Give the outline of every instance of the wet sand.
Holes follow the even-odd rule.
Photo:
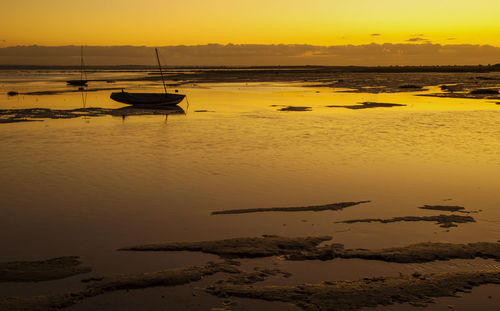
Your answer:
[[[123,251],[199,251],[214,254],[225,257],[245,258],[266,257],[272,256],[291,255],[300,252],[306,251],[313,252],[320,243],[332,239],[328,236],[320,237],[307,237],[291,238],[275,236],[265,236],[253,238],[239,238],[215,241],[190,242],[184,243],[180,242],[127,247],[119,249]]]
[[[68,119],[86,117],[113,116],[125,117],[130,116],[164,115],[173,114],[181,114],[185,113],[181,107],[177,106],[168,106],[164,107],[153,107],[149,108],[145,107],[125,107],[116,109],[96,108],[82,108],[66,110],[55,110],[43,108],[23,109],[8,109],[0,110],[0,123],[14,123],[19,122],[42,121],[45,119]]]
[[[311,86],[350,89],[346,92],[373,93],[384,93],[407,92],[425,91],[427,86],[452,85],[452,90],[460,90],[460,92],[449,92],[440,94],[426,95],[427,96],[437,96],[457,98],[499,98],[497,90],[500,86],[500,74],[496,72],[487,73],[481,76],[473,72],[456,74],[438,70],[430,73],[422,73],[417,70],[406,72],[388,72],[377,74],[369,72],[352,72],[329,68],[302,68],[298,67],[287,70],[269,68],[265,69],[247,70],[233,69],[229,68],[225,70],[207,70],[193,71],[188,74],[179,73],[169,76],[171,80],[179,81],[180,84],[201,83],[252,82],[269,82],[282,81],[307,83]],[[143,79],[152,80],[160,80],[159,76],[152,76]],[[493,89],[485,93],[479,90]]]
[[[374,250],[362,249],[345,249],[343,245],[338,243],[322,246],[318,245],[323,242],[330,241],[333,237],[305,237],[293,238],[274,236],[265,236],[256,238],[241,238],[213,241],[189,242],[179,242],[159,244],[154,244],[121,248],[121,251],[144,251],[149,252],[154,251],[158,252],[185,251],[202,252],[219,255],[223,258],[252,258],[276,256],[282,256],[290,260],[331,260],[337,258],[359,258],[369,260],[378,260],[403,263],[426,262],[438,260],[486,258],[500,259],[500,242],[496,243],[484,242],[466,244],[434,243],[429,242],[411,245],[403,247]]]
[[[80,274],[91,272],[91,267],[81,267],[81,261],[76,257],[60,257],[62,258],[57,258],[40,261],[26,261],[8,262],[0,263],[0,282],[36,282],[60,279]]]
[[[209,287],[208,290],[215,295],[241,297],[276,301],[291,302],[305,310],[356,310],[365,307],[375,307],[381,305],[387,306],[392,304],[409,302],[419,307],[432,302],[433,297],[453,296],[459,292],[463,292],[477,286],[485,284],[500,284],[500,273],[489,271],[474,272],[449,273],[425,275],[416,273],[410,276],[402,276],[395,278],[382,277],[355,281],[340,281],[332,282],[326,281],[321,284],[307,284],[296,286],[252,286],[225,284]]]
[[[28,297],[13,297],[0,299],[0,310],[55,310],[73,305],[80,301],[114,291],[138,289],[161,286],[166,287],[182,285],[198,281],[207,276],[222,272],[231,275],[206,287],[205,291],[213,295],[226,298],[231,296],[235,297],[259,299],[292,303],[305,310],[356,310],[365,307],[373,307],[407,302],[421,306],[431,302],[433,297],[453,296],[458,292],[464,292],[474,287],[486,284],[500,284],[500,271],[457,272],[439,273],[424,275],[416,272],[411,275],[401,275],[397,277],[386,277],[366,278],[354,281],[325,281],[320,284],[307,284],[292,286],[254,286],[254,284],[280,274],[287,278],[291,274],[277,269],[260,269],[250,272],[239,269],[236,263],[228,263],[210,263],[206,266],[154,272],[135,275],[120,275],[89,279],[83,281],[89,284],[85,290],[44,296]]]
[[[79,291],[44,296],[28,297],[12,297],[0,299],[0,310],[56,310],[70,306],[81,300],[103,294],[107,292],[130,289],[138,289],[159,286],[176,286],[185,284],[200,280],[202,277],[228,270],[232,272],[233,270],[220,264],[208,264],[207,266],[201,267],[192,267],[181,269],[160,271],[151,273],[145,273],[137,275],[120,275],[87,279],[82,281],[89,284],[86,289]]]

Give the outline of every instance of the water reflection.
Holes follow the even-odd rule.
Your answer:
[[[160,115],[165,115],[165,123],[167,123],[168,115],[173,114],[182,114],[186,115],[186,111],[181,107],[177,105],[172,106],[159,106],[143,107],[145,106],[137,107],[132,106],[128,107],[124,107],[116,109],[111,109],[110,115],[115,116],[120,116],[124,122],[126,118],[132,116],[137,116]]]
[[[82,107],[85,108],[86,108],[87,95],[87,91],[85,87],[80,87],[79,90],[81,94],[82,100]]]

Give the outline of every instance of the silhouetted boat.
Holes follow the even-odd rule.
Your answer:
[[[149,106],[154,105],[161,106],[176,105],[182,101],[186,96],[182,94],[175,94],[167,92],[166,86],[163,74],[157,49],[155,49],[156,54],[160,72],[164,88],[164,93],[130,93],[123,90],[120,92],[113,92],[110,96],[110,98],[118,102],[131,105],[140,106]]]
[[[86,86],[88,81],[86,80],[68,80],[67,83],[68,85],[77,86]]]
[[[77,80],[70,80],[66,81],[68,85],[77,86],[86,86],[88,82],[87,77],[86,79],[86,74],[84,70],[83,48],[83,46],[82,45],[81,50],[81,73],[81,79]],[[85,80],[84,78],[85,75]]]
[[[125,104],[142,106],[151,105],[176,105],[182,101],[186,96],[182,94],[162,93],[131,93],[123,91],[121,92],[113,92],[110,97],[112,99],[118,102],[125,103]]]

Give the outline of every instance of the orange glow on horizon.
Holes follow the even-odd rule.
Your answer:
[[[393,0],[372,1],[368,0],[339,1],[317,0],[274,0],[270,3],[266,0],[241,1],[223,0],[204,1],[200,0],[167,1],[161,0],[132,1],[128,0],[89,0],[84,3],[58,0],[39,1],[35,0],[21,0],[2,4],[0,20],[0,47],[20,45],[140,45],[153,46],[176,45],[193,45],[211,43],[230,43],[340,45],[348,44],[391,43],[409,43],[430,42],[442,44],[487,44],[500,47],[500,30],[497,14],[500,10],[500,3],[486,0],[468,1],[434,0],[421,0],[419,4]]]

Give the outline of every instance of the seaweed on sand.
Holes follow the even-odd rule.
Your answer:
[[[475,222],[475,219],[470,216],[454,215],[439,215],[435,216],[412,216],[396,217],[388,219],[377,219],[373,218],[363,219],[357,219],[341,221],[339,223],[359,223],[366,222],[364,223],[378,222],[382,223],[405,222],[428,221],[437,223],[444,228],[457,227],[456,223],[462,223]]]
[[[6,262],[0,263],[0,282],[33,282],[46,281],[60,279],[84,273],[87,273],[91,271],[91,267],[81,267],[81,261],[77,258],[79,257],[70,256],[38,261],[22,261]]]
[[[461,206],[457,206],[439,205],[426,205],[419,207],[419,209],[434,210],[452,212],[456,212],[466,214],[478,213],[482,211],[483,210],[477,210],[471,211],[465,210],[465,208]]]
[[[69,93],[75,93],[84,91],[85,92],[95,92],[109,90],[120,90],[123,88],[118,87],[115,87],[111,88],[80,88],[68,90],[69,89],[59,90],[38,91],[22,93],[18,93],[18,94],[25,95],[35,95],[39,96],[46,95],[55,95]]]
[[[311,107],[301,106],[288,106],[286,107],[280,108],[279,111],[311,111],[312,109]]]
[[[0,118],[0,124],[5,123],[11,123],[28,122],[40,122],[44,120],[33,119],[19,118],[8,118],[6,119]]]
[[[206,265],[146,273],[117,275],[91,278],[83,281],[88,284],[86,288],[79,291],[32,297],[16,297],[0,298],[0,310],[48,311],[57,310],[70,306],[81,300],[117,290],[140,289],[158,286],[174,286],[188,284],[217,273],[227,273],[231,276],[216,282],[206,290],[213,295],[224,297],[231,296],[278,301],[292,302],[306,310],[350,310],[354,310],[363,307],[405,302],[416,303],[429,302],[431,297],[448,296],[481,284],[500,284],[500,272],[494,271],[458,272],[423,275],[416,273],[410,276],[367,278],[356,281],[340,281],[311,285],[285,286],[248,286],[272,276],[280,275],[287,277],[289,273],[276,269],[258,269],[253,272],[242,271],[236,266],[237,262],[229,260],[221,263],[210,263]],[[358,258],[370,260],[382,260],[402,263],[419,262],[457,258],[500,258],[500,243],[489,243],[485,242],[465,244],[423,243],[402,247],[377,250],[355,249],[345,249],[340,243],[319,247],[320,242],[330,239],[330,237],[309,238],[310,242],[295,244],[292,239],[273,237],[276,243],[263,243],[258,239],[247,239],[246,243],[238,244],[235,238],[231,243],[217,241],[207,242],[203,245],[206,252],[226,254],[237,255],[241,257],[253,257],[256,249],[270,248],[264,255],[284,254],[287,259],[304,260],[311,259]],[[178,247],[174,250],[183,250],[181,243],[176,243]],[[294,240],[305,242],[305,238],[299,238]],[[187,248],[192,249],[192,242]]]
[[[379,108],[385,108],[403,106],[407,106],[403,104],[388,103],[368,102],[364,102],[356,105],[330,105],[325,107],[332,108],[338,108],[336,107],[342,108],[346,108],[355,110],[358,109]]]
[[[197,266],[178,269],[165,270],[151,273],[129,274],[102,277],[89,279],[83,281],[89,283],[86,289],[78,291],[42,296],[26,297],[16,297],[0,298],[0,311],[49,311],[58,310],[73,305],[81,300],[117,290],[146,288],[158,286],[174,286],[186,284],[200,280],[204,277],[220,272],[233,273],[238,273],[239,270],[226,263],[209,263],[204,266]]]
[[[156,115],[177,114],[181,114],[185,113],[181,107],[177,106],[167,106],[163,107],[147,107],[143,108],[129,107],[125,107],[116,109],[100,108],[98,107],[82,108],[67,110],[55,110],[44,108],[14,109],[0,109],[0,123],[7,123],[33,121],[44,121],[40,119],[68,119],[82,117],[94,117],[110,115],[111,116],[121,116],[146,115]]]
[[[496,89],[476,89],[471,91],[470,90],[470,95],[471,94],[478,95],[476,94],[483,95],[498,95],[499,93],[500,92]]]
[[[409,84],[404,84],[406,85],[401,85],[397,88],[404,89],[422,89],[423,87],[419,85]]]
[[[305,252],[297,252],[287,258],[291,260],[299,260],[312,259],[329,260],[337,258],[342,258],[346,259],[353,258],[369,260],[377,260],[389,262],[406,263],[429,262],[441,260],[460,259],[472,259],[476,258],[493,259],[500,260],[500,243],[480,242],[465,244],[442,243],[424,242],[425,243],[412,244],[407,246],[379,249],[345,249],[342,244],[334,244],[318,248],[313,252],[309,253]]]
[[[448,85],[444,84],[446,85],[440,85],[440,89],[445,92],[451,92],[451,93],[455,92],[459,92],[464,90],[464,86],[463,84],[453,85]]]
[[[402,275],[398,277],[387,277],[367,278],[355,281],[344,281],[324,282],[320,284],[308,284],[292,286],[260,286],[238,285],[225,283],[217,284],[206,289],[208,293],[221,297],[231,296],[235,297],[259,299],[292,303],[307,311],[330,310],[355,310],[367,307],[385,306],[397,303],[413,303],[424,304],[432,302],[433,297],[453,296],[457,293],[466,291],[475,286],[486,284],[500,284],[500,271],[476,271],[474,272],[461,272],[441,273],[422,275],[416,273],[412,275]]]
[[[23,310],[24,311],[47,311],[58,310],[76,304],[78,301],[110,292],[121,290],[142,289],[161,286],[174,286],[183,285],[198,281],[205,277],[218,273],[226,273],[232,275],[226,279],[215,282],[218,284],[253,284],[257,282],[263,281],[270,277],[280,275],[288,278],[291,274],[276,268],[272,269],[264,268],[257,268],[252,272],[244,271],[234,266],[238,263],[236,262],[227,261],[218,263],[209,262],[204,266],[197,266],[146,273],[134,274],[126,274],[98,277],[83,280],[81,281],[88,284],[85,289],[78,291],[41,296],[27,297],[16,297],[0,298],[0,310],[11,311]]]
[[[253,272],[245,272],[227,263],[210,263],[205,266],[175,269],[143,274],[114,276],[91,280],[87,288],[80,291],[31,297],[16,297],[0,298],[0,310],[11,311],[49,311],[58,310],[72,305],[81,300],[103,294],[111,291],[146,288],[158,286],[172,286],[188,284],[200,280],[205,276],[212,275],[219,272],[232,274],[229,278],[217,281],[205,289],[208,293],[220,297],[236,297],[286,302],[293,303],[305,310],[354,310],[366,307],[371,307],[405,302],[423,304],[432,302],[433,297],[453,296],[459,292],[465,292],[475,286],[486,284],[500,284],[500,271],[481,271],[438,273],[424,275],[417,273],[395,277],[386,277],[366,278],[354,281],[325,281],[319,284],[312,284],[281,286],[256,286],[252,284],[280,274],[286,277],[290,274],[277,269],[258,269]]]
[[[446,211],[453,212],[464,211],[465,209],[465,208],[461,206],[457,206],[439,205],[425,205],[418,208],[421,209],[433,210]]]
[[[137,246],[128,247],[119,249],[123,251],[196,251],[214,254],[224,257],[249,258],[289,255],[302,251],[315,252],[318,245],[323,242],[331,239],[330,236],[296,238],[290,238],[271,235],[266,235],[261,237],[247,238],[237,238],[221,240],[196,242],[178,242]]]
[[[227,210],[217,211],[212,212],[212,215],[229,214],[257,213],[258,212],[292,212],[313,211],[317,212],[331,210],[335,211],[344,209],[348,207],[370,202],[372,201],[359,201],[355,202],[341,202],[322,205],[307,206],[295,207],[280,207],[262,208],[240,209]]]
[[[500,259],[500,243],[482,242],[465,244],[437,243],[428,242],[393,248],[377,249],[345,249],[343,245],[335,243],[330,245],[319,246],[323,242],[331,240],[330,236],[295,238],[291,238],[276,236],[265,236],[253,238],[238,238],[221,240],[194,242],[177,242],[127,247],[119,250],[126,251],[194,251],[214,254],[222,257],[239,258],[254,258],[259,257],[282,256],[289,260],[331,260],[337,258],[356,258],[370,260],[377,260],[402,263],[427,262],[439,260],[485,258]]]
[[[92,291],[105,292],[126,289],[135,289],[152,287],[157,286],[173,286],[185,284],[200,280],[205,276],[212,275],[219,272],[235,273],[239,270],[226,263],[209,263],[204,266],[197,266],[178,269],[173,269],[154,272],[135,274],[125,274],[121,275],[107,276],[100,278],[93,278],[89,280],[83,280],[89,282],[88,289]]]

